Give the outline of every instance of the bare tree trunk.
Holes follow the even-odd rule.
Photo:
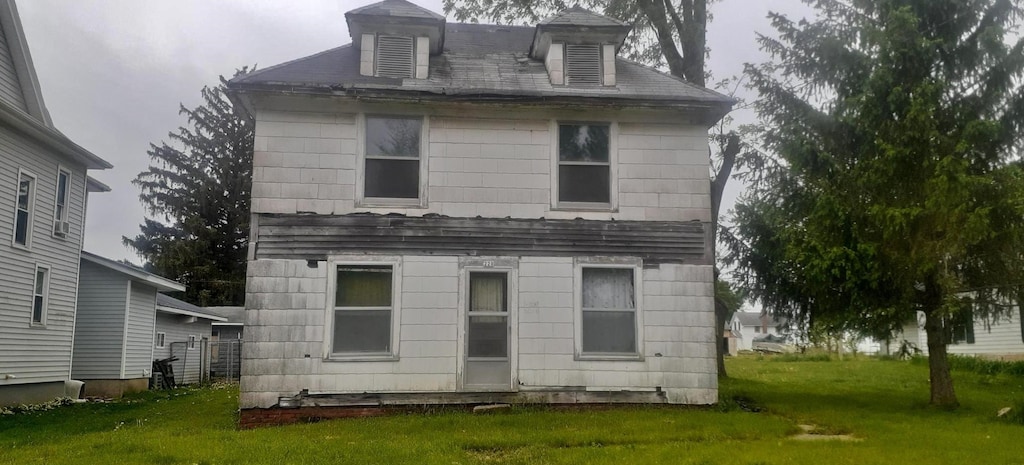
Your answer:
[[[946,334],[944,324],[937,308],[931,308],[926,311],[925,329],[927,336],[927,344],[929,352],[930,391],[930,403],[935,406],[950,408],[955,408],[959,406],[954,389],[948,359]]]

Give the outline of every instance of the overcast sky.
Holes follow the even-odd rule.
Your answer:
[[[113,192],[90,195],[85,249],[113,259],[127,258],[137,263],[141,260],[121,244],[121,236],[135,236],[145,214],[131,180],[148,166],[147,146],[167,139],[167,134],[185,122],[178,114],[179,102],[191,108],[200,103],[199,90],[205,85],[215,85],[219,75],[230,76],[237,67],[256,64],[262,68],[350,43],[343,13],[374,0],[18,0],[18,6],[47,106],[57,128],[81,145],[112,163],[115,169],[91,172],[92,176],[112,186]],[[755,42],[755,32],[771,32],[766,16],[770,9],[799,17],[808,13],[799,0],[722,0],[713,6],[714,21],[709,26],[710,68],[716,79],[739,74],[744,63],[765,61]],[[422,6],[442,13],[441,0],[412,0]],[[735,188],[730,191],[728,207],[737,193]]]

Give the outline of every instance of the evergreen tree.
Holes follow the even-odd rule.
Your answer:
[[[744,271],[745,285],[771,311],[832,331],[856,331],[884,337],[915,321],[917,312],[923,312],[928,341],[932,404],[951,407],[958,405],[947,360],[947,345],[956,322],[1008,312],[1007,301],[1019,297],[1024,280],[1024,174],[1019,157],[1024,126],[1024,40],[1012,41],[1008,33],[1022,16],[1021,6],[1012,0],[804,0],[818,9],[817,20],[796,22],[778,14],[771,17],[779,38],[760,37],[761,47],[773,57],[775,64],[748,68],[749,77],[762,96],[757,106],[765,128],[761,144],[775,156],[736,210],[736,236],[731,239],[731,260]]]
[[[548,16],[578,4],[611,17],[634,24],[634,31],[626,40],[624,51],[628,58],[655,67],[667,67],[670,73],[697,85],[705,86],[708,74],[704,66],[707,53],[706,30],[708,19],[708,5],[715,0],[585,0],[581,2],[569,2],[562,0],[444,0],[445,12],[454,13],[457,20],[475,20],[482,17],[501,23],[527,21],[533,24]],[[743,164],[746,155],[757,156],[743,150],[740,136],[733,132],[726,132],[723,124],[712,139],[716,151],[712,161],[711,200],[711,243],[717,244],[720,210],[725,187],[737,164]],[[726,377],[722,332],[729,313],[725,310],[728,306],[716,299],[716,352],[719,377]],[[715,272],[717,280],[718,270],[716,266]]]
[[[169,134],[170,143],[151,144],[148,154],[153,164],[132,182],[141,189],[140,199],[153,218],[146,218],[140,226],[141,233],[134,238],[123,237],[124,243],[134,249],[146,262],[146,268],[153,272],[181,282],[188,287],[183,299],[198,305],[239,305],[243,303],[249,224],[254,124],[250,119],[235,112],[226,94],[226,80],[221,76],[219,86],[202,88],[203,104],[193,109],[181,106],[180,113],[187,118],[187,125]],[[247,72],[243,67],[237,74]]]

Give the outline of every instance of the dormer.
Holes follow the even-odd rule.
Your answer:
[[[360,49],[360,74],[364,76],[427,79],[430,55],[440,54],[443,49],[445,20],[443,16],[404,0],[386,0],[346,12],[346,19],[353,44]]]
[[[577,6],[561,12],[540,22],[536,27],[531,53],[532,58],[544,61],[552,85],[579,86],[616,86],[616,57],[632,27],[627,23],[595,13]]]

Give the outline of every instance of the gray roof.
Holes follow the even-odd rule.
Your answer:
[[[225,321],[226,319],[203,308],[175,298],[166,295],[158,292],[156,303],[158,311],[168,311],[172,313],[184,314],[194,316],[210,319],[216,321]]]
[[[360,50],[350,44],[234,78],[228,86],[236,90],[275,90],[335,94],[341,92],[359,95],[387,94],[391,97],[408,96],[413,98],[442,97],[446,99],[483,100],[532,100],[548,102],[553,98],[592,101],[599,98],[602,105],[609,100],[627,101],[641,101],[646,105],[675,105],[684,104],[713,108],[719,118],[734,103],[731,98],[653,69],[621,58],[617,60],[616,86],[555,86],[550,83],[544,63],[528,57],[535,31],[534,27],[454,23],[446,23],[443,54],[430,57],[429,77],[425,79],[399,79],[359,75]]]
[[[613,18],[601,15],[585,9],[577,5],[540,21],[539,25],[559,25],[582,26],[596,27],[609,26],[625,26],[629,28],[630,24]]]
[[[241,306],[214,306],[210,307],[205,307],[206,311],[222,317],[227,319],[221,324],[244,324],[245,318],[245,307]]]
[[[346,13],[346,15],[361,15],[412,18],[424,18],[444,21],[445,17],[434,12],[404,0],[383,0],[383,1],[355,9]]]

